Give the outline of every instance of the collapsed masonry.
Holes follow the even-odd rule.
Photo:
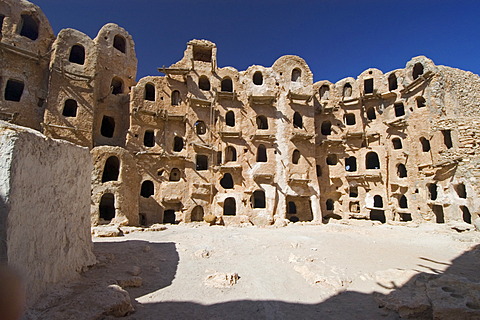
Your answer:
[[[254,65],[240,72],[231,67],[218,68],[215,43],[204,40],[193,40],[188,43],[183,59],[170,67],[158,69],[166,76],[149,76],[135,82],[137,62],[132,37],[116,24],[106,24],[93,40],[77,30],[64,29],[55,37],[47,20],[39,8],[25,1],[6,0],[0,3],[1,40],[0,51],[2,68],[0,113],[4,120],[43,131],[48,136],[67,140],[90,149],[93,158],[91,224],[107,222],[132,225],[200,221],[206,213],[221,216],[226,224],[248,220],[257,225],[267,225],[281,220],[321,222],[330,219],[369,219],[383,221],[431,221],[435,222],[464,221],[469,223],[478,216],[480,203],[474,201],[479,192],[480,164],[479,150],[480,78],[473,73],[438,65],[423,56],[413,58],[404,68],[384,73],[377,69],[368,69],[356,78],[347,78],[334,83],[326,81],[313,82],[313,75],[305,61],[297,56],[282,56],[269,68]]]

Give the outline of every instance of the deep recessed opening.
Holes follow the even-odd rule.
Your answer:
[[[217,165],[221,165],[222,163],[222,151],[220,150],[221,151],[217,151],[216,156],[216,163]]]
[[[358,197],[358,187],[356,186],[350,186],[349,189],[349,197],[355,198]]]
[[[171,96],[171,104],[172,106],[176,106],[180,104],[181,101],[180,96],[180,92],[177,90],[173,90]]]
[[[104,115],[102,119],[101,128],[100,132],[102,136],[109,138],[111,138],[114,136],[115,128],[115,121],[113,117],[108,116]]]
[[[301,156],[300,151],[296,149],[296,150],[293,151],[292,158],[292,163],[294,164],[298,164]]]
[[[262,115],[261,115],[256,118],[256,120],[257,128],[261,130],[267,130],[268,128],[268,121],[266,117]]]
[[[181,177],[181,173],[179,169],[177,168],[172,168],[170,172],[169,179],[169,181],[175,182],[180,181]]]
[[[408,208],[408,201],[406,196],[405,195],[401,195],[398,199],[398,203],[400,208]]]
[[[208,78],[206,76],[202,75],[199,79],[199,84],[198,84],[200,89],[205,91],[209,91],[210,89],[210,82]]]
[[[263,83],[263,76],[261,72],[260,71],[256,71],[253,76],[253,83],[256,85],[262,85]]]
[[[237,161],[237,153],[235,147],[231,146],[228,146],[225,150],[225,162],[236,161]]]
[[[206,123],[205,125],[204,121],[198,120],[195,124],[195,128],[197,135],[204,135],[206,132]]]
[[[111,221],[115,216],[115,198],[113,194],[109,193],[104,193],[106,194],[103,194],[100,201],[99,206],[100,219],[102,219],[106,221]]]
[[[396,149],[401,149],[403,148],[402,141],[400,138],[393,138],[392,140],[393,148]]]
[[[194,222],[198,222],[203,221],[204,214],[204,210],[202,206],[195,206],[191,213],[191,221]]]
[[[12,101],[19,102],[21,99],[24,89],[24,83],[21,81],[17,80],[9,79],[6,84],[4,98],[8,101]]]
[[[367,118],[368,120],[372,120],[376,119],[376,112],[374,107],[369,107],[367,110]]]
[[[256,160],[258,162],[267,162],[267,156],[266,147],[262,144],[261,143],[258,147],[257,151],[257,155]]]
[[[352,156],[351,157],[345,158],[345,170],[348,172],[353,172],[357,171],[357,161],[356,157]]]
[[[78,106],[76,101],[72,99],[67,99],[64,104],[64,109],[63,107],[62,115],[66,117],[76,117],[77,113],[77,110]]]
[[[405,109],[403,103],[396,103],[395,105],[394,103],[394,108],[395,116],[398,117],[405,115]]]
[[[176,222],[176,217],[175,210],[169,209],[170,210],[165,210],[163,216],[163,223],[166,224],[175,224]]]
[[[146,180],[142,182],[140,195],[145,198],[149,198],[150,196],[154,195],[154,186],[153,182],[149,180]]]
[[[316,175],[317,177],[321,177],[322,175],[322,169],[320,165],[316,165]]]
[[[399,178],[403,178],[407,177],[407,170],[405,165],[403,164],[398,164],[397,167],[397,174]]]
[[[266,204],[265,193],[263,190],[257,190],[253,193],[252,197],[253,199],[253,208],[266,208]]]
[[[232,175],[229,173],[225,173],[223,177],[222,177],[220,181],[220,185],[225,189],[233,189],[234,187],[234,183]]]
[[[227,77],[223,79],[222,78],[221,85],[221,91],[224,92],[233,92],[233,82],[231,78]]]
[[[412,217],[410,213],[399,213],[399,215],[400,221],[405,222],[412,221]]]
[[[321,127],[321,133],[326,136],[331,134],[332,130],[332,126],[330,121],[323,121]]]
[[[197,171],[208,170],[208,156],[204,155],[196,155],[196,169]]]
[[[155,88],[153,84],[149,83],[148,82],[145,86],[144,93],[144,99],[150,101],[155,101]]]
[[[374,91],[374,80],[373,78],[369,78],[364,80],[364,93],[367,94],[372,94]]]
[[[433,205],[432,208],[432,210],[436,218],[436,223],[445,223],[444,214],[443,206],[439,205]]]
[[[334,209],[334,201],[331,199],[327,199],[325,204],[326,206],[326,210],[329,211],[333,211]]]
[[[330,87],[329,86],[325,84],[326,85],[322,85],[319,90],[320,99],[323,100],[328,100],[329,98]]]
[[[83,46],[79,45],[73,45],[70,51],[69,58],[69,60],[70,62],[75,63],[80,65],[84,65],[85,61],[85,49]]]
[[[416,63],[413,68],[413,70],[412,75],[414,80],[418,78],[419,76],[423,75],[424,71],[424,68],[422,64],[420,63]]]
[[[380,210],[374,209],[370,211],[370,220],[376,221],[380,221],[381,223],[385,223],[386,221],[385,213],[384,210]]]
[[[153,147],[155,144],[155,135],[153,130],[146,130],[144,134],[144,141],[143,139],[144,146],[149,147]]]
[[[348,125],[355,125],[356,123],[356,119],[354,114],[350,113],[346,114],[345,113],[344,120],[345,124]]]
[[[465,184],[462,183],[454,185],[454,188],[459,198],[467,199],[467,193],[466,189]]]
[[[223,210],[223,215],[227,215],[234,216],[236,215],[236,202],[235,198],[231,197],[225,198]]]
[[[460,209],[462,213],[462,217],[463,221],[470,224],[472,223],[472,219],[471,214],[468,208],[468,207],[462,205],[461,207],[460,205]]]
[[[425,139],[427,138],[421,137],[420,140],[422,148],[422,152],[429,152],[431,148],[430,149],[430,144],[429,140]]]
[[[294,82],[300,81],[301,77],[301,70],[298,68],[294,68],[292,71],[291,77],[291,81]]]
[[[326,159],[326,161],[327,165],[331,165],[332,166],[337,164],[338,160],[337,155],[335,154],[329,154]]]
[[[106,161],[105,163],[103,172],[102,177],[102,183],[110,181],[117,181],[118,179],[120,167],[120,163],[119,159],[115,156],[110,156]]]
[[[296,205],[294,201],[288,201],[287,206],[287,214],[296,214],[297,212],[297,210]]]
[[[111,86],[111,91],[113,95],[122,94],[123,92],[123,81],[119,77],[115,77],[112,79]]]
[[[293,122],[294,128],[303,128],[303,120],[301,114],[297,112],[295,112],[293,118]]]
[[[20,35],[28,38],[32,40],[36,40],[38,38],[39,34],[39,23],[37,19],[31,15],[29,14],[22,14],[21,17],[21,24]]]
[[[416,98],[416,104],[418,108],[422,108],[426,106],[426,100],[422,97],[421,96]]]
[[[193,59],[196,61],[208,62],[212,62],[212,48],[210,47],[194,46],[193,49]]]
[[[343,97],[351,97],[352,93],[352,87],[350,83],[346,83],[343,88]]]
[[[427,185],[430,200],[436,200],[438,195],[437,188],[437,184],[433,183]]]
[[[226,114],[225,119],[226,125],[230,127],[234,127],[235,125],[235,115],[233,111],[228,111]]]
[[[452,148],[453,146],[452,138],[451,134],[451,130],[441,130],[442,133],[444,144],[447,148],[448,149]]]
[[[173,150],[175,152],[179,152],[183,150],[184,146],[184,141],[182,137],[176,136],[174,137]]]
[[[352,213],[359,213],[360,211],[360,203],[357,201],[353,201],[349,203],[349,211]]]
[[[119,35],[115,35],[113,43],[113,47],[119,51],[123,53],[126,53],[126,40],[123,36]]]
[[[3,29],[3,25],[5,16],[0,14],[0,36],[2,33]]]
[[[390,91],[396,90],[398,87],[397,78],[395,74],[393,73],[391,74],[390,74],[388,78],[389,90]]]
[[[383,208],[383,200],[381,196],[379,195],[375,195],[374,198],[374,202],[373,206],[377,208]]]
[[[367,153],[366,158],[366,169],[380,169],[380,164],[378,155],[374,151]]]

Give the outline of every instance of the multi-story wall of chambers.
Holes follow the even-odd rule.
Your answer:
[[[104,25],[94,40],[76,30],[64,29],[55,38],[46,19],[38,8],[24,1],[6,1],[0,7],[3,18],[1,48],[3,61],[1,114],[4,119],[44,131],[48,135],[91,148],[94,167],[92,178],[92,223],[150,224],[158,222],[199,221],[207,214],[215,214],[228,224],[249,221],[257,225],[265,225],[286,219],[293,221],[325,221],[329,219],[371,219],[383,221],[470,221],[478,216],[479,208],[473,200],[478,193],[477,119],[480,83],[478,76],[456,69],[435,65],[425,57],[417,57],[408,62],[405,68],[383,74],[379,69],[368,69],[356,78],[343,79],[334,84],[327,81],[313,82],[313,75],[304,60],[295,56],[282,56],[270,67],[252,66],[243,72],[230,67],[217,68],[215,44],[204,40],[194,40],[188,43],[183,59],[168,68],[160,70],[166,75],[146,77],[135,82],[137,62],[132,38],[125,30],[113,24]],[[12,101],[8,78],[24,83],[24,88],[19,101]],[[22,23],[37,29],[37,39],[34,30],[23,31]],[[28,78],[22,70],[29,70]]]

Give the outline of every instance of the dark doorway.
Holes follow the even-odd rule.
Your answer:
[[[370,213],[370,220],[379,221],[382,223],[384,223],[386,222],[386,218],[385,215],[384,210],[371,210]]]
[[[256,118],[257,129],[263,130],[267,130],[268,128],[268,121],[266,117],[262,115],[261,115]]]
[[[113,47],[123,53],[126,53],[126,41],[124,37],[120,35],[115,35],[113,43]]]
[[[77,113],[77,108],[78,106],[76,101],[72,99],[67,99],[64,104],[62,115],[66,117],[76,117]]]
[[[226,125],[230,127],[234,127],[235,125],[235,115],[233,111],[228,111],[226,114],[225,119]]]
[[[223,211],[223,215],[228,215],[235,216],[236,214],[236,202],[235,198],[231,197],[225,199],[224,204]]]
[[[119,175],[120,163],[119,159],[115,156],[111,156],[106,160],[102,176],[102,183],[110,181],[117,181]]]
[[[196,169],[197,171],[208,170],[208,156],[204,155],[197,155],[196,158]]]
[[[114,136],[115,126],[115,121],[113,117],[108,116],[104,115],[102,119],[101,128],[100,132],[102,136],[109,138],[111,138]]]
[[[256,190],[253,194],[253,208],[266,208],[265,192],[262,190]]]
[[[374,79],[372,78],[368,79],[365,79],[364,82],[364,93],[367,94],[372,94],[374,91]]]
[[[444,216],[443,206],[439,205],[433,205],[432,208],[432,210],[435,215],[436,219],[436,223],[445,223]]]
[[[221,81],[221,91],[224,92],[233,92],[233,84],[232,79],[231,79],[227,77]]]
[[[152,181],[148,180],[147,180],[143,182],[141,186],[141,190],[140,195],[145,198],[149,198],[150,196],[154,195],[154,185]]]
[[[21,26],[20,35],[28,38],[32,40],[36,40],[38,38],[39,32],[39,23],[36,18],[35,19],[32,15],[26,14],[22,14],[21,17]]]
[[[154,131],[152,130],[146,130],[144,134],[144,146],[149,147],[153,147],[155,144],[155,138]]]
[[[148,101],[155,101],[155,88],[153,84],[149,83],[148,82],[145,86],[144,93],[144,99]]]
[[[101,198],[99,206],[100,218],[106,221],[111,221],[115,216],[115,200],[114,195],[110,193],[105,193]]]
[[[380,169],[380,164],[379,159],[377,153],[373,152],[369,152],[366,156],[366,169]]]
[[[19,102],[21,99],[24,89],[24,83],[21,81],[10,79],[9,79],[6,84],[4,97],[6,101],[12,101]]]
[[[70,51],[69,58],[69,60],[70,62],[75,63],[80,65],[84,65],[85,59],[85,50],[83,46],[79,45],[73,45]]]
[[[164,212],[163,219],[163,223],[166,224],[174,224],[176,223],[176,219],[175,210],[171,210],[171,209],[169,210],[165,210]]]
[[[261,72],[260,71],[256,71],[253,76],[253,83],[256,85],[262,85],[263,83],[263,76]]]
[[[472,223],[471,218],[471,214],[468,208],[469,207],[464,206],[460,206],[461,212],[462,210],[462,215],[463,221],[470,224]]]
[[[204,214],[204,210],[202,206],[195,206],[191,213],[191,220],[192,222],[199,221],[203,221]]]
[[[258,147],[257,152],[257,162],[267,162],[267,156],[266,147],[262,144],[261,143]]]
[[[209,79],[205,76],[201,76],[199,79],[199,87],[201,90],[208,91],[210,90],[210,83]]]
[[[225,189],[233,189],[234,187],[234,182],[231,174],[226,172],[220,181],[220,185]]]
[[[299,112],[295,112],[293,118],[293,122],[294,128],[303,128],[303,122],[302,117]]]
[[[175,152],[179,152],[183,150],[184,144],[183,138],[178,136],[175,136],[174,139],[173,151]]]

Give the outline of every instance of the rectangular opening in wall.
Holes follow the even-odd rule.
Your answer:
[[[149,147],[153,147],[155,144],[155,135],[153,130],[146,130],[144,134],[144,146]]]
[[[384,210],[379,210],[375,209],[370,211],[370,220],[381,221],[379,222],[385,223],[386,221]]]
[[[374,79],[372,78],[368,79],[365,79],[364,82],[364,93],[367,94],[372,94],[374,91]]]
[[[394,105],[395,116],[398,117],[405,115],[405,109],[403,103],[398,103]]]
[[[4,19],[5,17],[4,15],[0,15],[0,35],[2,34],[3,26]]]
[[[432,210],[436,218],[436,223],[445,223],[444,216],[443,206],[439,205],[433,205],[432,208]]]
[[[5,94],[4,96],[5,100],[19,102],[21,99],[24,89],[24,83],[21,81],[10,79],[7,82],[5,89]]]
[[[351,186],[349,192],[349,196],[353,198],[359,197],[358,196],[358,187],[354,186]]]
[[[114,134],[115,126],[115,121],[113,117],[105,116],[103,116],[102,120],[101,129],[100,131],[101,135],[108,138],[112,138]]]
[[[205,155],[197,155],[196,158],[196,169],[197,171],[208,170],[208,157]]]
[[[349,205],[349,211],[353,213],[359,213],[360,211],[360,205],[358,201],[354,201],[356,202],[350,202]]]
[[[451,134],[451,130],[443,130],[440,132],[442,132],[444,143],[448,150],[449,149],[453,147],[453,146]]]
[[[468,208],[469,207],[464,206],[460,206],[460,208],[462,215],[463,221],[470,224],[472,223],[471,214]]]
[[[212,60],[212,48],[206,47],[194,46],[193,49],[193,59],[196,61],[211,62]]]
[[[222,163],[222,151],[217,151],[217,165],[221,165]]]

